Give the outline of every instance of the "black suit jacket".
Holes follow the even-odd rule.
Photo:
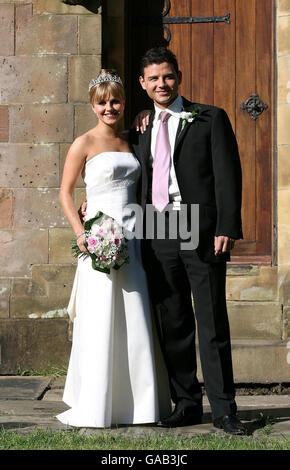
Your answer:
[[[223,235],[238,239],[243,239],[241,217],[242,174],[237,143],[228,116],[223,109],[213,106],[190,102],[183,98],[183,107],[185,111],[199,110],[193,122],[187,122],[182,131],[182,120],[180,119],[174,150],[174,166],[183,204],[199,204],[199,245],[196,251],[203,261],[214,262],[225,259],[229,260],[229,254],[217,256],[214,255],[214,236]],[[151,113],[149,125],[144,134],[132,130],[130,134],[130,141],[132,149],[139,160],[142,168],[142,175],[138,191],[140,203],[144,210],[148,197],[148,191],[150,191],[150,178],[149,163],[151,140],[151,130],[155,113]]]

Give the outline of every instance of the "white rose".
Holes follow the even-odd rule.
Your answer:
[[[192,122],[193,119],[192,114],[191,112],[186,112],[184,111],[180,113],[180,115],[181,119],[185,119],[189,121],[190,122]],[[191,117],[191,121],[190,119]]]

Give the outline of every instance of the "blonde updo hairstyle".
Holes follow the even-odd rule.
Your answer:
[[[125,101],[125,92],[124,88],[120,83],[111,81],[104,81],[106,82],[99,83],[92,87],[89,92],[89,96],[91,105],[94,106],[95,103],[99,103],[107,99],[110,94],[116,99],[121,101]],[[110,75],[118,77],[116,70],[112,69],[102,69],[100,73],[97,78],[103,75],[111,74]]]

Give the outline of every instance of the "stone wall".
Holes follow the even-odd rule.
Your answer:
[[[0,374],[20,372],[24,369],[38,369],[42,367],[63,365],[67,360],[70,348],[68,319],[65,308],[69,299],[75,268],[75,262],[70,253],[70,242],[73,234],[62,212],[58,198],[62,170],[66,154],[73,139],[95,125],[95,119],[88,103],[87,89],[89,80],[99,72],[101,65],[101,11],[95,14],[80,6],[66,6],[58,0],[0,0],[0,70],[1,80],[0,103],[0,308],[0,339],[1,353]],[[77,205],[84,197],[83,182],[79,181],[74,196]]]
[[[81,6],[66,6],[58,0],[0,0],[0,67],[1,71],[0,112],[0,342],[1,349],[0,373],[15,373],[24,369],[61,365],[67,361],[70,348],[68,320],[65,309],[70,294],[75,268],[70,252],[71,230],[62,213],[58,200],[58,190],[65,157],[70,144],[75,137],[94,125],[94,116],[87,101],[87,87],[89,79],[98,73],[101,65],[101,12],[93,14]],[[277,242],[275,247],[277,264],[272,266],[228,266],[227,297],[233,348],[234,373],[237,382],[264,382],[289,381],[290,321],[290,104],[290,0],[276,0],[276,36],[277,98],[275,112],[277,119],[273,130],[276,140],[274,160],[274,205],[277,210]],[[104,66],[115,67],[124,74],[124,0],[106,0]],[[77,206],[84,197],[83,183],[79,180],[75,193]]]
[[[280,298],[283,305],[284,327],[284,338],[290,337],[290,123],[290,16],[290,0],[279,0],[278,4],[277,23],[277,66],[278,70],[277,79],[277,193],[278,235],[278,257]]]

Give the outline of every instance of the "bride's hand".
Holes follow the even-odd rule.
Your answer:
[[[85,235],[80,236],[77,240],[77,244],[79,248],[82,252],[87,252],[87,250],[85,246]]]
[[[136,115],[136,116],[131,127],[136,130],[141,132],[143,134],[148,126],[149,122],[149,119],[152,112],[151,110],[144,110],[140,112]]]

